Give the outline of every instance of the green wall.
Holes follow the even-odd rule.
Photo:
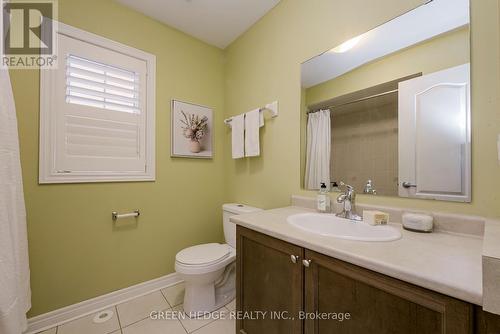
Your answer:
[[[149,18],[111,1],[95,0],[59,0],[60,21],[146,51],[156,55],[157,62],[156,87],[156,182],[38,185],[39,73],[31,70],[12,70],[11,75],[18,116],[25,195],[28,217],[29,249],[33,306],[29,316],[36,315],[173,272],[175,253],[184,247],[200,243],[222,240],[221,207],[224,198],[223,151],[224,132],[223,125],[223,52]],[[215,119],[215,159],[170,159],[170,102],[172,97],[213,107]],[[137,208],[142,211],[138,224],[114,228],[111,219],[111,210],[127,212]]]
[[[261,136],[263,155],[258,158],[239,160],[225,159],[227,198],[266,208],[282,206],[289,203],[291,194],[312,195],[316,193],[301,190],[300,173],[300,112],[301,106],[300,63],[413,8],[424,1],[418,0],[384,0],[380,1],[358,0],[345,1],[339,0],[284,0],[271,11],[226,50],[227,63],[226,67],[225,108],[227,116],[243,112],[270,101],[280,100],[280,117],[268,121]],[[473,159],[473,203],[467,204],[368,196],[360,195],[357,202],[410,207],[500,217],[500,167],[497,159],[496,140],[500,132],[499,93],[499,57],[498,0],[471,0],[471,31]],[[225,143],[225,151],[230,153],[230,136],[227,132]]]

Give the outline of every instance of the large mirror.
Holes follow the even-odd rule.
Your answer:
[[[305,189],[318,189],[323,182],[336,190],[341,181],[354,187],[357,192],[380,196],[396,196],[466,202],[471,202],[470,75],[470,20],[468,0],[433,0],[361,35],[353,38],[301,64],[302,108],[301,112],[302,138],[302,183]]]

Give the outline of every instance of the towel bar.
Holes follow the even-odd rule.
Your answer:
[[[278,116],[278,101],[274,101],[274,102],[267,104],[266,105],[266,106],[259,109],[260,112],[269,111],[271,112],[271,117],[274,118]],[[224,122],[226,125],[230,125],[232,118],[227,118],[229,119],[225,119]]]
[[[112,218],[115,222],[118,219],[132,217],[136,217],[140,216],[140,212],[139,210],[135,210],[131,213],[119,214],[115,211],[112,212]]]

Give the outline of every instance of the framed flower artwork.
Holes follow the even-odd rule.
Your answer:
[[[171,113],[171,157],[202,158],[213,158],[213,109],[199,105],[176,100],[172,100]]]

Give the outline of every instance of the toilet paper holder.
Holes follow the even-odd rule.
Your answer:
[[[118,219],[132,217],[136,217],[140,216],[140,211],[138,210],[134,210],[133,212],[129,213],[119,214],[118,212],[114,211],[112,213],[112,220],[115,221]]]

